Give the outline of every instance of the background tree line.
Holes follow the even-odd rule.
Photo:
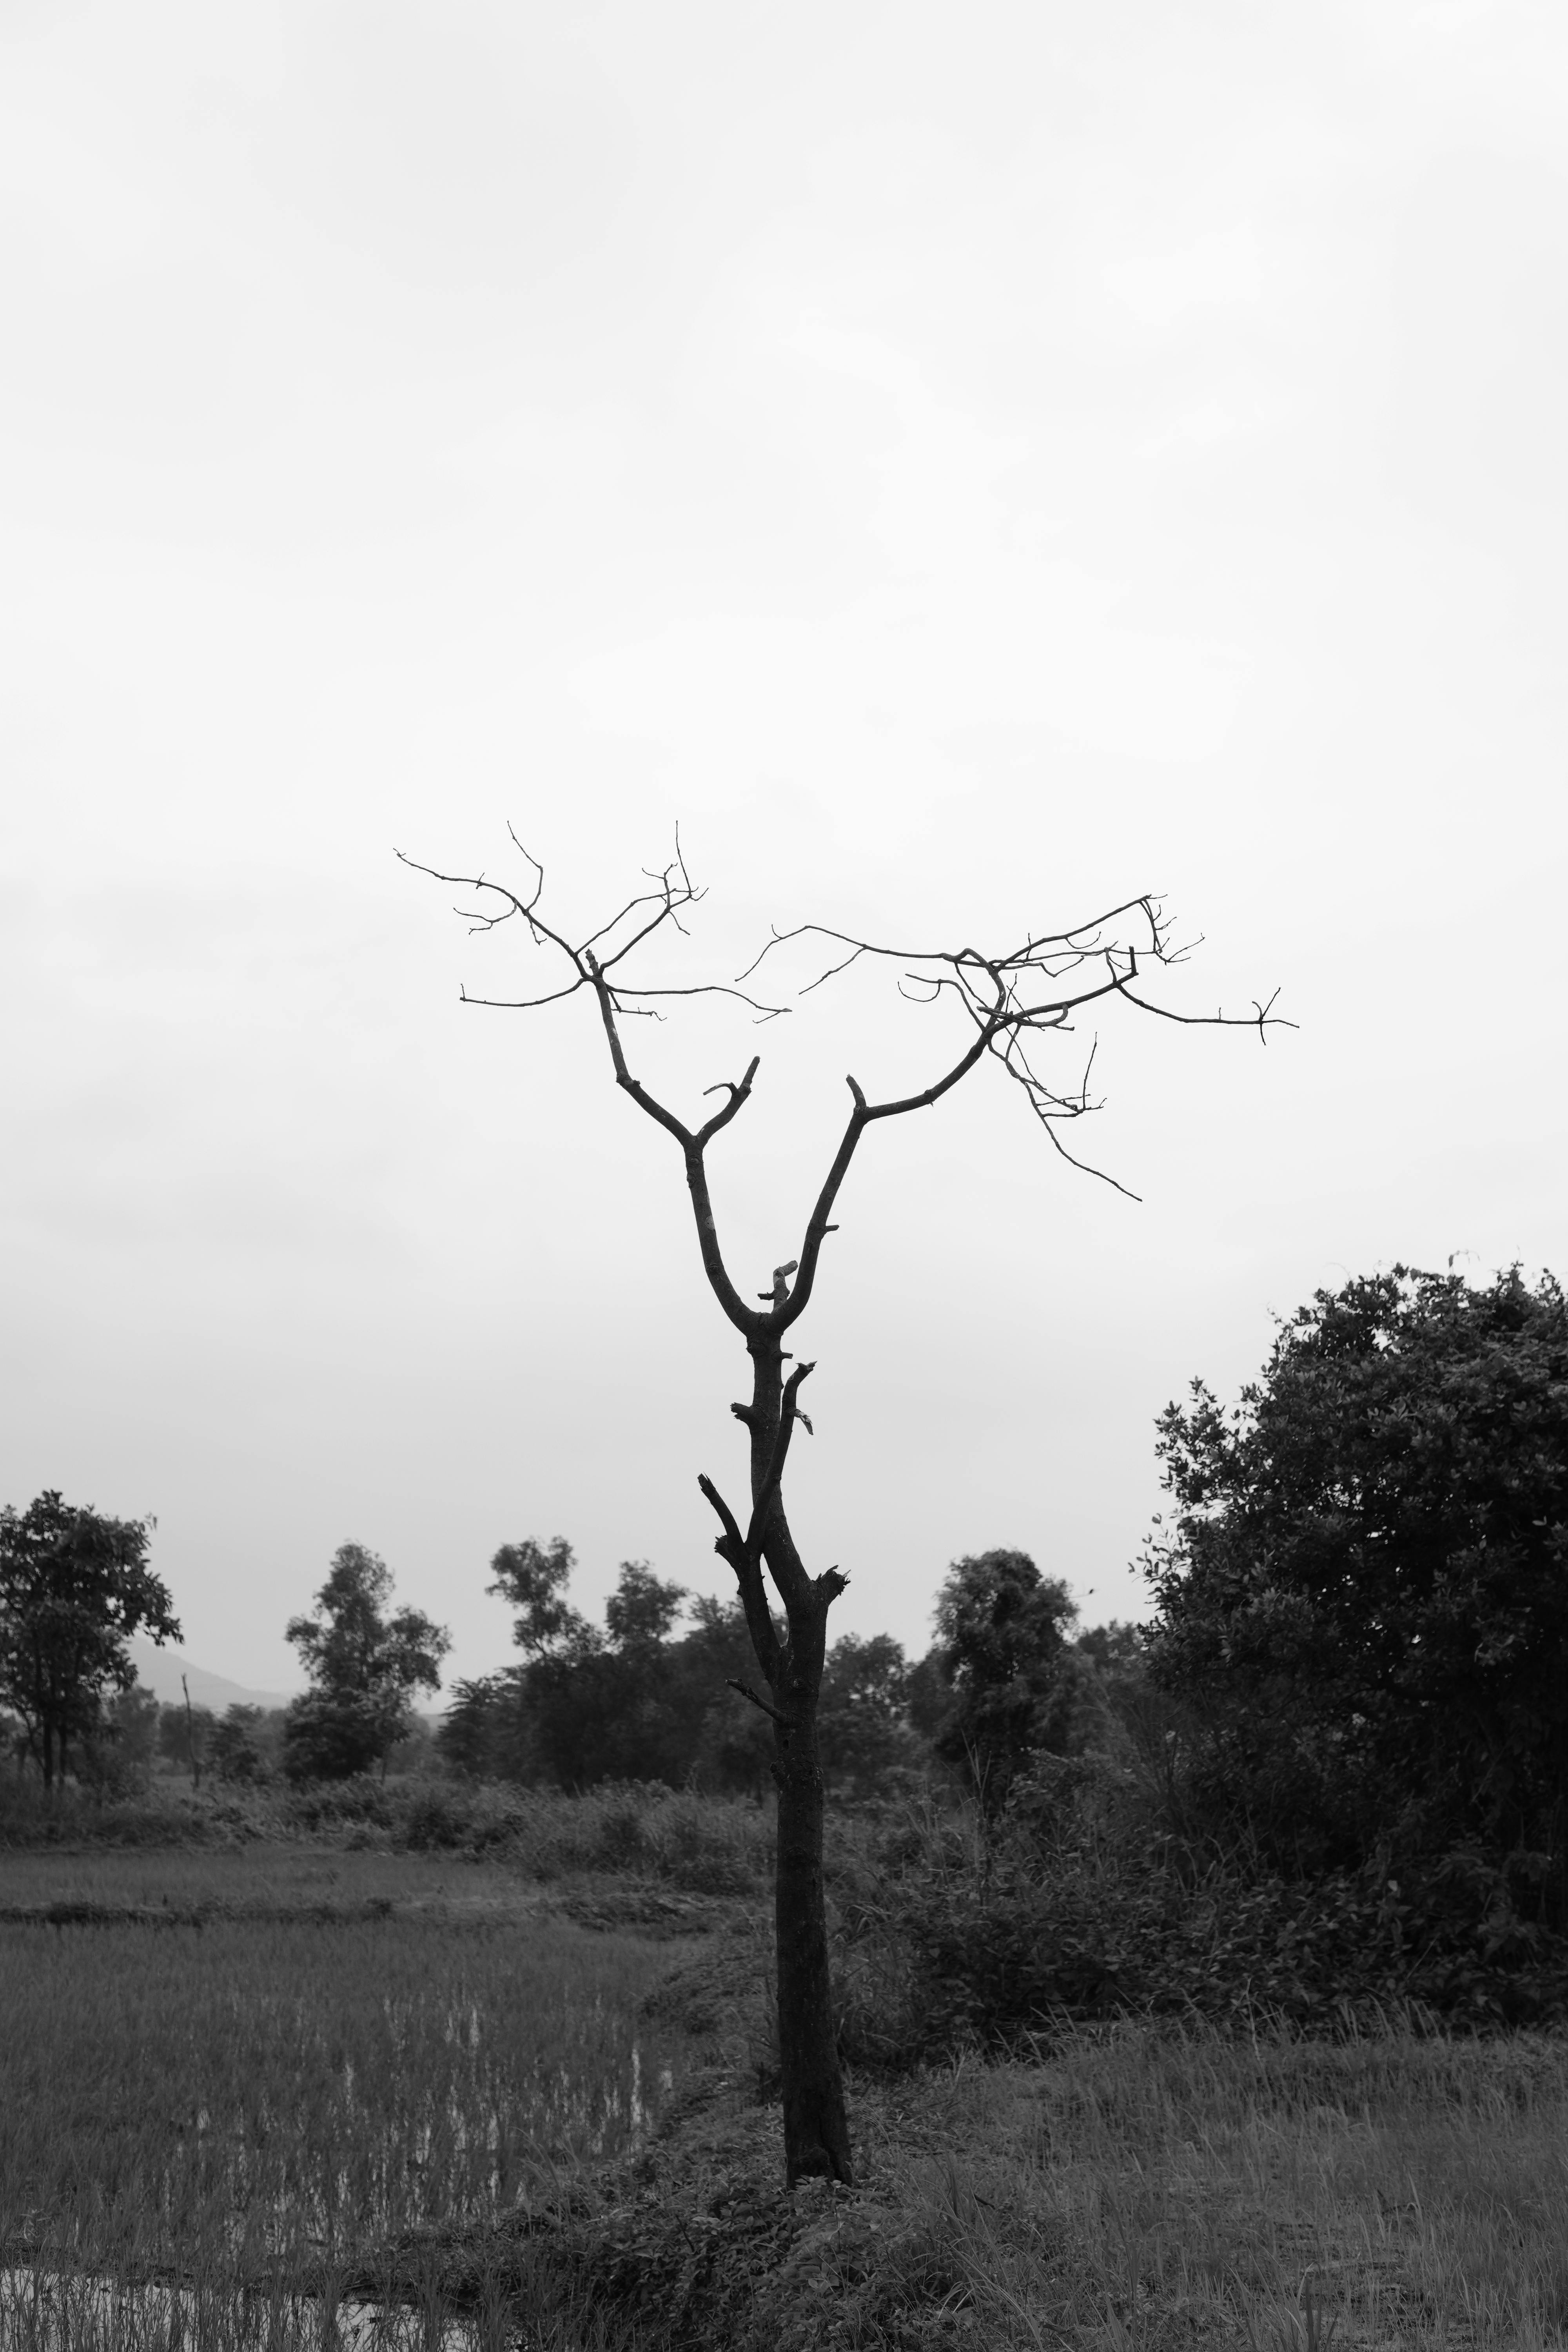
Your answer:
[[[842,1637],[828,1652],[820,1713],[823,1771],[840,1800],[935,1785],[971,1798],[987,1824],[1109,1840],[1131,1863],[1184,1855],[1189,1874],[1219,1856],[1261,1883],[1373,1882],[1403,1904],[1469,1910],[1498,1947],[1568,1928],[1568,1309],[1556,1279],[1505,1272],[1488,1284],[1397,1268],[1320,1293],[1282,1326],[1260,1377],[1226,1408],[1201,1382],[1161,1417],[1158,1444],[1172,1505],[1146,1553],[1154,1612],[1147,1625],[1079,1629],[1068,1588],[1017,1550],[992,1549],[953,1562],[938,1594],[933,1646],[912,1664],[889,1636]],[[771,1764],[767,1723],[733,1693],[751,1655],[739,1607],[689,1594],[640,1560],[624,1563],[597,1627],[571,1605],[572,1547],[524,1538],[496,1551],[489,1588],[512,1614],[513,1663],[457,1686],[433,1736],[413,1700],[435,1687],[447,1637],[419,1612],[394,1609],[387,1567],[362,1546],[341,1547],[311,1614],[289,1625],[310,1686],[288,1710],[163,1708],[135,1685],[124,1643],[132,1632],[178,1638],[169,1594],[146,1564],[150,1527],[71,1508],[52,1492],[0,1517],[0,1691],[14,1748],[51,1786],[69,1776],[107,1787],[163,1763],[233,1782],[343,1778],[417,1764],[467,1779],[578,1789],[632,1780],[760,1793]]]

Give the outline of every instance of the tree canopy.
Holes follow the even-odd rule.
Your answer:
[[[167,1588],[146,1564],[152,1521],[118,1519],[65,1503],[58,1490],[46,1490],[20,1515],[9,1506],[0,1512],[0,1697],[21,1717],[29,1749],[51,1788],[98,1727],[107,1694],[130,1690],[136,1675],[126,1643],[140,1632],[157,1643],[181,1638]]]
[[[1540,1887],[1552,1916],[1563,1915],[1568,1777],[1568,1304],[1552,1276],[1531,1286],[1514,1267],[1487,1285],[1402,1267],[1319,1292],[1280,1329],[1264,1372],[1227,1412],[1201,1381],[1160,1420],[1160,1450],[1176,1515],[1157,1535],[1147,1561],[1159,1606],[1148,1649],[1154,1675],[1189,1706],[1197,1727],[1196,1778],[1210,1800],[1279,1857],[1314,1865],[1351,1862],[1376,1849],[1451,1853],[1468,1843]]]
[[[603,1632],[578,1614],[565,1596],[575,1559],[570,1543],[558,1536],[547,1546],[531,1538],[502,1547],[494,1557],[489,1591],[514,1608],[513,1639],[526,1659],[502,1673],[458,1685],[437,1740],[446,1761],[466,1774],[575,1788],[617,1779],[759,1792],[769,1783],[773,1745],[766,1720],[735,1707],[732,1693],[753,1662],[747,1622],[740,1601],[691,1596],[641,1560],[624,1561],[605,1604]],[[820,1713],[821,1763],[830,1783],[847,1794],[865,1794],[885,1784],[887,1772],[910,1760],[911,1737],[905,1724],[908,1667],[898,1642],[881,1635],[846,1636],[829,1646],[825,1659]],[[680,1613],[689,1601],[689,1622],[680,1630]]]
[[[1043,1576],[1031,1557],[1019,1550],[999,1549],[953,1561],[941,1588],[935,1613],[937,1641],[932,1662],[947,1702],[931,1724],[937,1754],[968,1768],[979,1800],[988,1812],[1001,1810],[1015,1778],[1032,1752],[1058,1746],[1057,1715],[1063,1691],[1068,1633],[1076,1619],[1077,1610],[1064,1581]]]
[[[384,1559],[359,1544],[346,1543],[336,1551],[329,1576],[317,1595],[318,1613],[290,1620],[285,1634],[298,1651],[313,1687],[289,1708],[285,1731],[286,1767],[293,1777],[344,1778],[382,1762],[407,1727],[414,1690],[438,1688],[440,1662],[451,1645],[449,1635],[421,1612],[406,1609],[387,1614],[394,1580]]]

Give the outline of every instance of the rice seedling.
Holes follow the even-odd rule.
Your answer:
[[[531,2200],[558,2198],[584,2164],[635,2149],[656,2124],[682,2058],[679,2042],[637,2012],[668,1961],[654,1947],[551,1919],[468,1925],[407,1915],[378,1920],[218,1918],[204,1927],[0,1925],[0,2247],[37,2283],[30,2305],[12,2283],[5,2345],[26,2344],[20,2315],[31,2307],[38,2343],[52,2342],[49,2297],[78,2298],[70,2342],[209,2341],[188,2334],[191,2294],[254,2329],[310,2291],[318,2315],[381,2245],[436,2221],[461,2230]],[[443,2298],[434,2273],[426,2282],[433,2326]],[[115,2309],[102,2303],[104,2280],[118,2283]]]

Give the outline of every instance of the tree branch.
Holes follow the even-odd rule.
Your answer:
[[[1128,1188],[1068,1150],[1056,1129],[1100,1107],[1088,1097],[1088,1070],[1077,1089],[1064,1091],[1031,1066],[1025,1040],[1067,1032],[1075,1011],[1113,998],[1177,1024],[1255,1027],[1263,1040],[1281,1021],[1270,998],[1245,1015],[1186,1013],[1154,1003],[1136,986],[1143,961],[1171,966],[1191,950],[1175,943],[1163,900],[1150,893],[1130,898],[1067,930],[1026,934],[1020,943],[992,956],[970,946],[940,950],[888,946],[812,922],[773,932],[757,957],[731,982],[652,987],[630,984],[620,976],[628,960],[667,925],[685,934],[680,916],[703,895],[691,880],[677,835],[674,857],[577,946],[542,915],[545,870],[511,834],[532,873],[523,892],[485,877],[449,875],[397,853],[409,867],[474,893],[471,929],[486,933],[519,915],[534,942],[565,957],[572,975],[558,990],[514,1001],[467,996],[466,1003],[541,1007],[591,986],[596,996],[618,1087],[681,1145],[705,1274],[726,1317],[749,1340],[780,1335],[802,1316],[813,1295],[823,1240],[835,1229],[831,1213],[866,1127],[937,1103],[990,1053],[1022,1088],[1058,1153],[1073,1166],[1128,1193]],[[764,1019],[786,1008],[752,996],[744,985],[773,950],[807,940],[831,943],[832,958],[800,990],[810,993],[864,960],[897,962],[900,992],[928,1004],[955,996],[975,1031],[964,1053],[931,1085],[904,1097],[872,1103],[851,1076],[852,1112],[807,1223],[793,1292],[774,1296],[762,1315],[746,1304],[722,1262],[703,1157],[705,1148],[748,1101],[758,1065],[754,1056],[740,1083],[724,1082],[725,1103],[695,1130],[650,1094],[627,1066],[618,1025],[621,1014],[654,1015],[664,996],[731,995]]]
[[[784,1714],[763,1698],[751,1685],[735,1678],[727,1678],[727,1685],[759,1708],[777,1724],[787,1729],[795,1729],[796,1726],[794,1718]]]
[[[816,1367],[812,1361],[798,1364],[784,1382],[781,1402],[780,1417],[768,1463],[755,1496],[752,1519],[746,1540],[748,1549],[760,1553],[763,1530],[767,1512],[779,1492],[795,1423],[799,1414],[796,1402],[801,1385]]]
[[[769,1682],[776,1684],[781,1659],[780,1644],[767,1601],[760,1554],[751,1548],[731,1509],[710,1478],[701,1473],[698,1480],[700,1489],[719,1517],[723,1531],[713,1546],[736,1574],[740,1596],[753,1649]]]

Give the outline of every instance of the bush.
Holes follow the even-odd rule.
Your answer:
[[[277,1800],[279,1817],[289,1828],[323,1836],[374,1834],[393,1846],[491,1854],[512,1862],[541,1881],[584,1873],[614,1873],[663,1881],[691,1894],[741,1894],[765,1885],[771,1872],[773,1833],[770,1813],[747,1800],[707,1797],[654,1783],[606,1783],[580,1796],[508,1784],[464,1782],[439,1778],[390,1781],[363,1777],[295,1788]]]
[[[1083,1815],[1042,1835],[1037,1822],[1016,1807],[994,1835],[948,1816],[891,1822],[835,1877],[841,2041],[847,2060],[870,2066],[900,2066],[969,2045],[996,2050],[1048,2035],[1063,2021],[1164,2015],[1236,2025],[1268,2021],[1311,2032],[1414,2015],[1464,2031],[1568,2021],[1568,1940],[1520,1916],[1505,1874],[1464,1852],[1414,1895],[1376,1869],[1297,1880],[1248,1869],[1236,1857],[1198,1858],[1176,1843],[1109,1838]]]
[[[154,1788],[146,1794],[121,1798],[69,1783],[49,1793],[37,1780],[0,1779],[0,1849],[88,1844],[156,1847],[244,1843],[276,1831],[277,1823],[263,1808],[236,1799]]]

